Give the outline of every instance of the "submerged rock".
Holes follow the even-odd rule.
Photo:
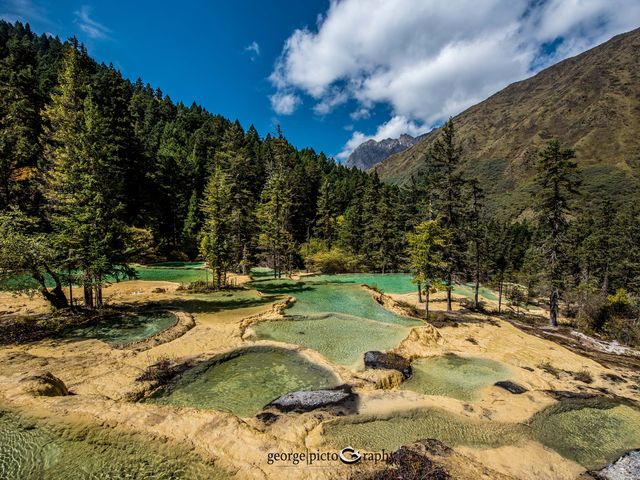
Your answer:
[[[607,480],[633,480],[640,479],[640,450],[634,450],[629,452],[628,452],[606,467],[596,472],[591,472],[592,476],[598,479]]]
[[[282,412],[296,412],[301,413],[323,408],[328,408],[342,410],[346,413],[352,413],[355,409],[355,405],[357,398],[357,394],[353,393],[350,385],[345,385],[332,389],[292,392],[281,396],[264,407],[267,408],[274,408]]]
[[[70,394],[64,382],[55,376],[50,372],[49,371],[27,376],[20,380],[20,388],[21,392],[35,396],[65,396]]]
[[[386,353],[378,351],[369,351],[364,354],[364,363],[366,368],[396,370],[402,373],[405,379],[409,378],[412,374],[412,368],[410,362],[405,358],[400,355],[393,353]]]
[[[529,391],[524,387],[512,381],[507,380],[505,381],[499,381],[494,384],[496,386],[504,389],[508,391],[513,394],[521,394]]]

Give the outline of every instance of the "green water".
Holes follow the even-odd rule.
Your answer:
[[[329,422],[324,426],[324,436],[328,444],[340,448],[348,445],[370,451],[388,450],[393,451],[403,445],[409,444],[421,439],[435,438],[451,446],[496,447],[515,444],[523,437],[524,427],[517,427],[512,424],[504,424],[487,420],[474,420],[437,409],[427,409],[404,416],[397,416],[387,419],[366,419],[362,421],[341,419]]]
[[[67,336],[75,338],[92,339],[97,339],[116,346],[120,346],[143,340],[174,325],[176,321],[176,316],[169,312],[151,312],[142,314],[133,314],[119,315],[101,319],[96,325],[75,329],[68,332]]]
[[[385,350],[393,347],[406,337],[408,329],[398,325],[338,314],[329,314],[316,316],[277,321],[263,322],[253,326],[258,338],[274,340],[303,346],[318,351],[335,363],[348,366],[354,365],[362,360],[364,352],[371,350]]]
[[[184,375],[174,384],[158,392],[146,400],[153,403],[166,404],[179,406],[230,411],[239,416],[251,416],[256,414],[267,404],[281,395],[292,391],[325,388],[337,385],[338,379],[332,372],[308,361],[297,353],[279,349],[260,351],[247,351],[227,360],[202,367],[196,367]]]
[[[349,445],[371,451],[384,449],[390,451],[424,438],[435,438],[451,446],[467,446],[481,448],[492,448],[507,445],[516,445],[526,440],[535,440],[589,469],[598,469],[613,461],[626,451],[640,447],[640,411],[625,405],[613,404],[606,400],[598,399],[587,402],[564,401],[547,408],[534,416],[529,425],[470,419],[461,415],[456,415],[437,409],[428,409],[386,419],[338,419],[327,423],[324,428],[325,441],[330,445],[339,448]]]
[[[335,363],[351,366],[362,360],[362,355],[369,350],[383,350],[391,348],[405,338],[411,327],[421,325],[420,321],[399,316],[385,309],[374,300],[371,295],[358,284],[342,283],[324,283],[296,282],[288,280],[262,280],[251,283],[254,287],[266,293],[293,295],[297,301],[286,311],[287,319],[260,323],[253,327],[259,339],[267,339],[300,345],[316,350]]]
[[[476,399],[481,389],[500,380],[506,380],[511,376],[508,368],[502,364],[488,359],[462,357],[455,355],[445,355],[417,360],[412,363],[413,371],[412,377],[402,384],[402,388],[429,395],[438,395],[451,397],[466,401],[471,401]]]
[[[197,281],[205,281],[206,275],[203,262],[165,262],[156,264],[144,265],[135,264],[131,266],[136,270],[138,279],[148,281],[165,281],[186,284]],[[28,275],[20,275],[12,278],[0,280],[0,290],[15,290],[27,288],[35,289],[39,287],[36,281]],[[45,275],[46,284],[50,288],[55,286],[53,279]],[[115,278],[107,278],[107,281],[115,281]],[[126,281],[130,279],[119,279],[119,281]]]
[[[273,271],[271,268],[265,267],[252,267],[250,273],[252,278],[256,279],[260,278],[264,278],[273,277]]]
[[[565,401],[552,406],[535,415],[530,423],[533,437],[541,443],[555,450],[563,456],[574,460],[588,469],[600,468],[630,449],[640,448],[640,411],[629,406],[594,400],[584,401]]]
[[[399,294],[413,293],[417,291],[417,286],[411,282],[411,275],[402,273],[394,274],[374,274],[359,273],[355,274],[319,275],[303,277],[304,282],[320,283],[327,282],[325,283],[345,284],[360,285],[365,284],[371,286],[375,286],[386,293]]]
[[[218,479],[231,478],[227,473],[175,445],[163,444],[120,432],[116,433],[108,429],[84,428],[34,423],[5,412],[0,411],[0,479],[45,479],[49,480],[100,479],[154,479],[158,480],[181,479]]]
[[[360,285],[365,284],[372,287],[376,287],[386,293],[393,294],[402,294],[413,293],[417,291],[417,286],[411,280],[413,275],[405,273],[382,274],[368,273],[358,273],[356,274],[315,275],[303,277],[303,280],[308,283],[324,283]],[[454,284],[453,289],[453,293],[472,299],[474,295],[474,285],[470,284]],[[491,290],[485,287],[480,287],[479,291],[479,295],[487,300],[498,301],[497,295]]]
[[[144,265],[133,265],[137,272],[138,279],[148,281],[163,281],[187,284],[192,282],[201,281],[205,281],[206,277],[206,273],[204,269],[204,264],[200,262],[167,262],[158,264]],[[211,276],[209,271],[209,281]]]

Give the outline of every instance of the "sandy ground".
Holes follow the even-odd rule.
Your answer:
[[[177,339],[141,352],[113,348],[97,340],[70,341],[46,340],[30,344],[0,348],[0,404],[42,418],[58,417],[139,432],[188,445],[242,478],[345,478],[354,468],[333,462],[314,466],[267,465],[268,452],[314,450],[322,445],[321,424],[333,416],[325,412],[283,415],[270,427],[253,418],[238,418],[229,413],[180,408],[127,401],[138,396],[150,385],[135,380],[146,367],[164,357],[177,361],[210,359],[238,348],[256,345],[283,345],[272,342],[255,342],[251,334],[251,323],[279,315],[278,303],[286,301],[284,297],[264,298],[254,291],[243,292],[242,301],[227,309],[211,308],[193,296],[177,290],[177,284],[166,282],[132,281],[111,285],[104,292],[109,303],[142,305],[150,303],[182,307],[195,318],[196,326]],[[426,396],[393,388],[398,382],[391,371],[355,371],[334,365],[316,352],[288,345],[315,362],[333,369],[342,381],[356,385],[361,400],[360,414],[385,416],[422,407],[438,407],[457,414],[503,422],[521,422],[555,401],[544,390],[592,391],[599,388],[618,395],[635,398],[631,372],[608,368],[548,340],[525,333],[508,322],[485,316],[464,314],[468,322],[436,329],[430,326],[417,327],[400,347],[416,356],[428,356],[446,353],[487,358],[505,363],[512,371],[512,380],[530,391],[518,396],[494,386],[486,387],[472,404],[446,397]],[[583,472],[583,468],[534,442],[523,445],[489,449],[457,448],[458,453],[507,478],[526,479],[573,479]],[[62,397],[35,397],[26,393],[19,382],[26,375],[48,370],[64,381],[74,395]],[[0,311],[24,314],[47,311],[46,305],[39,299],[0,293]],[[571,372],[589,370],[594,382],[588,385],[574,379]],[[392,297],[417,304],[417,294]],[[612,383],[604,374],[615,374],[625,378],[624,382]],[[557,377],[540,367],[549,365],[560,371]],[[464,471],[464,460],[455,460],[462,463],[452,466],[457,471]]]

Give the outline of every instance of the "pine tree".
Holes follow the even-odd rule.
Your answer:
[[[38,113],[39,96],[37,90],[36,66],[35,62],[36,56],[34,47],[27,37],[19,38],[13,35],[6,43],[7,54],[0,61],[0,210],[6,209],[11,205],[32,211],[37,207],[36,182],[36,168],[40,154],[39,142],[33,140],[38,138],[40,124]]]
[[[189,258],[194,258],[197,253],[197,239],[200,226],[198,194],[196,190],[193,190],[189,201],[189,203],[187,214],[184,223],[182,233],[183,247]]]
[[[471,201],[468,226],[472,261],[470,262],[473,267],[474,289],[474,308],[479,308],[479,291],[485,252],[484,248],[486,241],[486,232],[485,225],[482,220],[482,214],[484,194],[482,189],[476,179],[469,181]]]
[[[255,241],[257,234],[257,227],[255,213],[258,195],[256,186],[263,184],[262,169],[249,148],[246,137],[240,124],[236,121],[224,133],[221,145],[216,155],[216,162],[224,164],[230,180],[231,190],[230,208],[233,219],[231,235],[233,239],[233,267],[236,271],[245,274],[256,252]]]
[[[450,233],[441,227],[439,219],[422,222],[417,225],[414,230],[407,235],[410,268],[413,273],[413,281],[419,285],[424,286],[425,298],[425,319],[429,320],[429,306],[430,294],[434,290],[438,280],[447,269],[447,265],[444,257],[450,237]]]
[[[232,265],[233,255],[231,236],[233,218],[230,214],[229,204],[231,197],[231,190],[228,177],[219,166],[213,172],[206,186],[201,208],[204,215],[204,221],[200,236],[200,254],[212,271],[213,287],[219,289],[226,285],[227,275]]]
[[[102,287],[106,276],[129,276],[133,273],[127,264],[127,229],[121,218],[123,212],[121,174],[118,168],[116,143],[109,141],[111,135],[109,123],[101,113],[93,98],[82,63],[86,54],[78,47],[70,47],[66,53],[58,90],[52,95],[51,102],[44,113],[47,123],[43,139],[45,154],[49,164],[45,194],[48,201],[50,221],[56,234],[56,241],[61,255],[82,272],[82,282],[85,294],[85,304],[89,307],[102,307]]]
[[[433,190],[435,209],[441,213],[442,227],[451,232],[451,239],[445,257],[447,268],[445,275],[447,298],[447,310],[450,311],[452,307],[452,293],[454,272],[463,270],[465,246],[465,201],[461,194],[465,182],[459,171],[462,152],[462,148],[457,144],[453,120],[449,119],[442,128],[440,137],[433,145],[427,154],[428,181]]]
[[[331,249],[335,239],[336,231],[336,218],[335,205],[333,197],[332,187],[329,180],[325,179],[321,185],[317,204],[316,225],[316,232],[326,243],[328,249]]]
[[[571,201],[575,196],[580,182],[578,178],[577,164],[573,161],[575,154],[572,149],[563,149],[557,140],[552,140],[539,153],[538,161],[536,165],[537,173],[534,181],[536,189],[535,197],[540,224],[545,233],[544,249],[548,264],[546,268],[546,275],[550,289],[550,321],[552,326],[557,326],[558,320],[559,301],[565,282],[563,271],[565,258],[566,236],[568,225],[568,219],[571,212]]]

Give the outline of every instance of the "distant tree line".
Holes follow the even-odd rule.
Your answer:
[[[269,265],[277,278],[302,268],[327,272],[366,271],[382,272],[413,271],[420,297],[444,289],[449,310],[455,283],[471,283],[475,291],[473,306],[480,309],[480,285],[488,285],[498,290],[500,309],[506,296],[513,305],[544,297],[554,324],[560,313],[587,320],[594,330],[606,329],[612,318],[633,317],[640,288],[640,227],[638,198],[615,206],[606,198],[586,202],[580,195],[580,175],[572,152],[553,140],[538,153],[537,176],[530,182],[531,206],[517,218],[499,219],[489,214],[479,180],[464,175],[464,153],[457,141],[453,121],[447,122],[425,158],[423,171],[403,187],[385,184],[374,175],[342,166],[309,148],[298,150],[289,143],[281,131],[261,137],[253,126],[247,128],[195,105],[185,106],[140,80],[130,83],[111,65],[97,64],[75,39],[64,42],[50,36],[33,34],[28,25],[0,23],[0,277],[26,276],[57,309],[69,306],[68,289],[79,285],[89,308],[102,306],[102,287],[107,281],[136,275],[131,263],[170,259],[179,260],[204,259],[212,272],[212,288],[224,288],[231,273],[245,273],[254,265]]]

